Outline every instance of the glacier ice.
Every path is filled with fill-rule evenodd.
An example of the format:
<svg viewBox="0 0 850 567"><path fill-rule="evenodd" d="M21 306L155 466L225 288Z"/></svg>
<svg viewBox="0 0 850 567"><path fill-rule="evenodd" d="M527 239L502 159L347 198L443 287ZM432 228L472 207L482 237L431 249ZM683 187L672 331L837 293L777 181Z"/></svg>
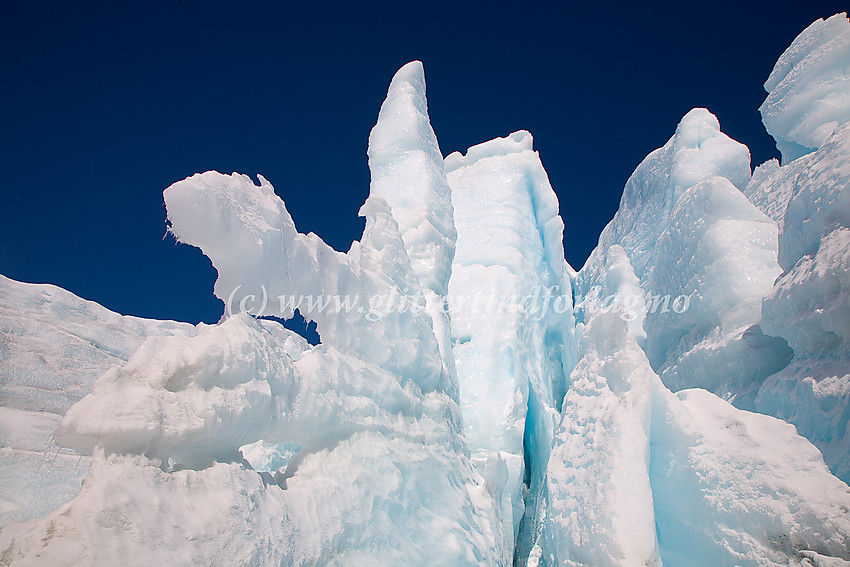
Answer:
<svg viewBox="0 0 850 567"><path fill-rule="evenodd" d="M643 281L658 252L657 247L660 236L668 225L673 208L685 191L700 182L715 176L725 177L739 189L746 188L750 178L750 155L747 147L733 140L721 132L717 118L704 109L692 109L680 122L673 137L662 147L647 156L627 181L617 213L600 235L599 245L591 254L579 277L578 287L582 296L587 295L591 286L589 280L599 273L604 262L604 253L610 245L618 244L626 250L637 276Z"/></svg>
<svg viewBox="0 0 850 567"><path fill-rule="evenodd" d="M528 508L534 509L535 497L548 460L548 453L559 405L566 389L566 376L573 364L572 302L569 276L562 245L563 223L558 213L558 203L528 132L522 131L472 147L463 155L455 151L445 161L453 201L458 239L449 287L452 333L465 437L482 474L488 479L502 466L508 474L497 484L502 518L516 541L524 531L521 555L527 554L533 525L520 526Z"/></svg>
<svg viewBox="0 0 850 567"><path fill-rule="evenodd" d="M780 342L773 348L763 341L753 345L753 335L762 335L753 326L759 322L762 299L771 289L780 271L777 259L777 225L748 201L741 191L723 177L713 177L693 186L683 193L671 213L669 226L659 239L657 258L645 287L653 300L674 290L687 298L667 309L652 304L645 318L644 329L647 335L647 353L652 364L668 387L675 389L697 386L709 389L727 398L744 394L768 375L780 369L787 363L788 349Z"/></svg>
<svg viewBox="0 0 850 567"><path fill-rule="evenodd" d="M388 204L397 223L412 269L422 288L426 312L430 315L447 376L454 377L454 359L451 347L451 329L448 311L442 307L442 298L447 294L457 235L451 194L439 146L428 117L424 73L421 62L415 60L401 68L393 78L375 126L370 134L368 151L371 176L370 194L383 198ZM451 384L456 397L457 384Z"/></svg>
<svg viewBox="0 0 850 567"><path fill-rule="evenodd" d="M361 210L367 221L362 241L353 243L347 255L337 252L312 233L305 235L298 233L290 215L269 182L261 177L259 187L247 176L206 172L174 184L165 191L165 199L172 231L179 241L197 246L207 252L219 274L215 284L215 293L229 308L237 311L251 309L258 315L263 314L263 301L272 311L264 313L290 319L295 309L286 300L291 297L328 297L341 302L351 297L359 301L349 309L336 303L301 310L306 320L315 322L323 344L360 356L430 390L451 388L450 379L442 365L431 317L421 309L387 309L373 298L414 295L421 290L404 249L397 225L386 202L379 197L370 197ZM376 317L365 326L363 309L374 310Z"/></svg>
<svg viewBox="0 0 850 567"><path fill-rule="evenodd" d="M109 372L99 379L92 392L68 413L57 433L62 442L93 454L92 468L78 497L18 539L11 553L27 565L26 548L38 544L40 559L59 565L75 565L88 558L97 564L112 564L124 550L135 549L131 564L148 564L171 552L185 564L353 564L390 563L427 552L440 564L498 564L493 532L498 529L485 487L466 456L445 394L424 394L370 363L325 347L298 352L305 343L290 331L238 314L218 325L199 327L197 336L146 341L117 376ZM260 475L244 465L238 447L261 438L272 442L297 439L302 448L280 476ZM174 532L145 552L160 528ZM120 534L112 534L115 518L128 517ZM40 543L42 529L51 532L47 542Z"/></svg>
<svg viewBox="0 0 850 567"><path fill-rule="evenodd" d="M850 79L847 72L847 62L850 58L850 24L844 12L824 20L820 19L814 22L800 34L778 60L764 85L769 95L759 109L766 129L776 141L784 166L822 146L837 127L850 119Z"/></svg>
<svg viewBox="0 0 850 567"><path fill-rule="evenodd" d="M630 328L629 318L620 316L635 307L614 303L612 309L596 312L587 322L578 345L579 361L570 376L570 388L563 402L560 424L555 436L538 515L543 518L539 541L532 554L547 565L660 565L655 526L652 516L653 498L649 480L650 402L653 373ZM608 252L618 267L605 282L605 294L623 298L630 294L636 278L621 246L613 245Z"/></svg>
<svg viewBox="0 0 850 567"><path fill-rule="evenodd" d="M741 410L702 389L684 390L674 395L662 384L631 332L621 307L595 313L587 323L579 344L580 359L572 374L549 463L542 509L543 526L534 557L545 565L576 565L600 567L610 565L799 565L808 552L847 559L850 540L850 488L829 473L819 452L789 425L777 419ZM609 283L604 292L619 296L629 291L617 278Z"/></svg>
<svg viewBox="0 0 850 567"><path fill-rule="evenodd" d="M848 487L829 473L817 449L784 422L738 409L703 389L691 389L672 394L653 371L624 314L635 308L613 301L613 308L593 313L583 329L578 349L580 358L572 373L549 463L543 502L538 514L544 520L534 555L539 564L599 566L612 565L787 565L801 562L806 550L846 559L850 518L843 510L850 498ZM613 244L608 253L615 256L620 274L604 280L604 294L622 298L631 293L635 278L628 278L630 267L622 249Z"/></svg>
<svg viewBox="0 0 850 567"><path fill-rule="evenodd" d="M787 420L820 448L832 470L846 481L850 480L850 436L847 431L850 420L850 291L850 267L847 256L850 227L850 202L847 197L850 184L850 123L840 125L818 150L780 168L763 183L775 185L773 191L787 197L787 208L777 220L780 228L778 261L784 270L764 299L762 327L766 332L786 339L794 352L794 359L786 368L769 377L760 388L754 404L758 410Z"/></svg>
<svg viewBox="0 0 850 567"><path fill-rule="evenodd" d="M718 119L704 108L687 112L666 144L648 155L627 181L618 210L584 267L577 273L564 259L559 204L528 132L519 131L443 157L429 119L423 65L409 62L394 76L369 139L370 195L359 212L367 219L363 235L345 254L335 251L314 234L302 234L268 180L206 171L174 184L164 192L171 233L181 242L201 248L219 272L213 291L226 305L218 325L193 325L122 317L52 286L32 286L0 277L0 475L0 560L3 564L478 565L845 565L850 563L850 347L850 135L846 79L848 20L841 15L811 24L780 58L767 82L762 118L784 156L750 170L750 151L721 131ZM279 323L297 311L316 324L322 342L314 346Z"/></svg>
<svg viewBox="0 0 850 567"><path fill-rule="evenodd" d="M117 314L91 301L86 301L63 289L52 285L20 283L0 275L0 315L3 323L0 329L0 381L3 385L0 402L5 407L63 415L75 403L90 391L93 383L110 365L123 365L147 336L189 335L194 332L193 326L185 323L151 320Z"/></svg>
<svg viewBox="0 0 850 567"><path fill-rule="evenodd" d="M112 564L121 548L135 551L123 561L148 565L167 551L188 564L218 564L226 557L243 564L389 564L402 562L465 565L510 563L513 547L501 526L488 484L475 469L462 433L455 377L445 359L429 309L413 303L422 293L421 276L431 293L444 295L451 265L414 263L396 218L404 218L405 205L416 211L422 191L430 199L428 184L394 185L393 190L410 192L410 199L391 197L395 209L375 191L360 211L367 219L363 237L345 254L334 251L314 235L299 234L284 205L262 177L259 186L245 176L208 172L175 184L164 192L172 232L179 240L203 248L220 274L214 292L227 303L228 315L218 326L199 325L194 337L148 338L123 368L111 370L98 379L91 392L67 413L56 435L61 443L92 455L93 467L76 499L21 534L16 532L5 555L25 565L31 558L27 550L38 545L40 556L58 564L77 564L86 557L98 564ZM393 83L375 132L374 167L391 154L410 150L410 139L382 135L388 115L418 113L425 97L396 95L423 83L419 66L404 67ZM305 318L315 321L323 343L313 347L273 321L255 320L241 310L261 314L260 302L281 303L272 314L289 317L295 309L284 299L291 296L358 298L357 305L302 309ZM291 443L301 447L275 475L253 471L240 449L246 446L249 457L259 441L273 445ZM373 301L392 297L411 301L404 309ZM110 532L115 518L127 518L118 538ZM168 539L157 536L157 526L176 532ZM442 159L431 164L445 180ZM169 516L169 528L158 523L162 512ZM391 170L375 173L375 184ZM419 144L426 149L434 134ZM405 166L395 181L404 182Z"/></svg>
<svg viewBox="0 0 850 567"><path fill-rule="evenodd" d="M783 154L782 166L774 162L759 167L746 191L747 198L775 220L779 228L778 260L782 273L764 299L761 326L766 333L784 338L793 350L793 359L788 366L766 379L759 389L755 402L758 411L786 419L821 449L831 469L845 481L850 480L850 438L847 434L850 411L850 347L848 343L847 323L850 306L848 299L847 232L850 228L850 204L848 200L850 141L847 75L844 71L850 47L850 22L843 13L824 20L818 20L801 33L778 61L765 87L770 93L762 108L765 123Z"/></svg>
<svg viewBox="0 0 850 567"><path fill-rule="evenodd" d="M191 325L169 321L157 321L119 315L93 302L84 300L67 291L52 285L24 284L0 275L0 420L0 456L0 526L12 521L25 521L45 516L75 496L89 468L90 459L55 443L54 431L69 408L90 392L96 379L111 367L124 364L147 336L192 335L195 329Z"/></svg>
<svg viewBox="0 0 850 567"><path fill-rule="evenodd" d="M653 410L650 479L652 487L661 558L667 565L773 565L806 564L807 553L813 552L829 557L837 564L847 562L850 527L846 510L850 493L844 483L830 474L816 448L798 434L793 426L775 418L740 410L703 390L684 390L675 395L661 389Z"/></svg>
<svg viewBox="0 0 850 567"><path fill-rule="evenodd" d="M765 336L759 326L761 302L781 270L777 262L777 225L742 194L751 184L748 149L721 132L718 120L705 109L694 109L684 116L670 140L641 163L627 182L618 212L603 231L596 248L576 278L576 318L583 323L604 300L604 283L611 259L607 252L616 245L622 249L641 286L623 297L622 302L646 297L640 312L630 311L641 331L635 336L647 351L651 365L669 388L703 387L734 401L740 407L752 408L758 386L768 376L784 367L791 354L783 340Z"/></svg>

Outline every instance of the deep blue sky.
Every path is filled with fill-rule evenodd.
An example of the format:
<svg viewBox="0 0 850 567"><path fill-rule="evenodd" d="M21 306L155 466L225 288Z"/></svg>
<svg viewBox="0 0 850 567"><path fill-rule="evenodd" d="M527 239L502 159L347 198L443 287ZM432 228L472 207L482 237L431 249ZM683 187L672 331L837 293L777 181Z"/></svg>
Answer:
<svg viewBox="0 0 850 567"><path fill-rule="evenodd" d="M293 5L185 2L110 3L0 2L0 196L0 272L17 280L56 284L124 314L192 321L217 321L223 306L211 294L215 271L199 251L166 238L162 189L200 170L262 174L276 186L302 232L314 231L340 251L361 234L363 223L355 214L368 193L367 140L393 72L413 58L425 62L431 120L444 154L520 129L530 130L561 203L567 259L579 269L616 210L625 180L644 156L667 141L682 115L700 105L718 115L723 131L750 147L754 165L777 155L756 111L765 96L762 85L779 55L811 21L844 10L839 2L730 2L585 4L562 2L537 5L397 3L392 7L362 3Z"/></svg>

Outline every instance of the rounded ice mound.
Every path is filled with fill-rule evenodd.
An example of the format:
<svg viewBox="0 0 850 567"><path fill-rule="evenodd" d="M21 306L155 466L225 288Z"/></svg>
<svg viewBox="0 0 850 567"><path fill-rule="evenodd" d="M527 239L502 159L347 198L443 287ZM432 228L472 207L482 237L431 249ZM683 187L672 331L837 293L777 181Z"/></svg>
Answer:
<svg viewBox="0 0 850 567"><path fill-rule="evenodd" d="M730 138L721 132L718 118L705 108L694 108L686 114L678 124L674 138L676 147L674 160L671 169L672 174L673 198L672 202L674 206L687 189L705 180L715 176L723 176L739 189L743 190L749 182L751 176L749 151L746 146Z"/></svg>
<svg viewBox="0 0 850 567"><path fill-rule="evenodd" d="M618 212L600 235L599 244L586 263L579 278L579 289L587 289L596 272L604 270L605 252L612 244L619 244L624 248L637 276L643 281L654 263L659 239L668 224L674 206L689 188L712 177L724 177L743 192L751 178L749 149L722 132L717 118L705 108L694 108L685 115L677 126L675 133L664 146L650 153L633 172L625 186Z"/></svg>
<svg viewBox="0 0 850 567"><path fill-rule="evenodd" d="M824 20L818 19L799 35L778 60L764 86L769 95L759 109L766 129L773 136L782 155L784 165L820 147L840 125L850 120L850 77L847 66L850 59L850 21L844 12Z"/></svg>

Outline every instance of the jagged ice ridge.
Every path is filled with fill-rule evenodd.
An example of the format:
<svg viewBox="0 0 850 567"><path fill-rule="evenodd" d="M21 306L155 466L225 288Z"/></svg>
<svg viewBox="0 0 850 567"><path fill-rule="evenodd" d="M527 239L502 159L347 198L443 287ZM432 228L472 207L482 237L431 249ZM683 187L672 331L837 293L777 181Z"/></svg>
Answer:
<svg viewBox="0 0 850 567"><path fill-rule="evenodd" d="M408 63L394 76L369 139L370 196L359 212L367 220L363 236L344 254L298 229L268 180L206 171L174 184L164 192L171 232L178 241L201 249L218 271L214 292L227 306L218 325L193 325L120 316L53 286L24 284L0 276L0 430L3 436L0 494L0 563L16 565L579 565L584 566L849 565L850 559L850 146L849 20L840 13L803 31L778 61L767 81L762 118L783 156L750 170L749 149L722 133L718 119L703 108L685 114L668 143L648 155L627 181L619 208L584 267L577 273L564 259L558 201L528 132L518 132L443 157L428 116L424 70L419 62ZM276 321L256 317L260 296L264 306L280 297L331 297L325 308L298 308L322 337L315 347ZM279 318L291 318L297 305L280 300Z"/></svg>

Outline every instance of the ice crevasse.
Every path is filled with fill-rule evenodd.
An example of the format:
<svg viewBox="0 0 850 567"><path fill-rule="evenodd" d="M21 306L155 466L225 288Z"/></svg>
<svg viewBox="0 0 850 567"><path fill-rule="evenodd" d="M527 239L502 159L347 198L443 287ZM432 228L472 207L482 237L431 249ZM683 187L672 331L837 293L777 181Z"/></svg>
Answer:
<svg viewBox="0 0 850 567"><path fill-rule="evenodd" d="M395 74L369 140L370 196L359 212L367 220L362 238L342 254L313 234L301 234L269 181L208 171L173 184L164 194L171 231L178 241L201 249L218 271L214 292L227 306L221 323L197 326L123 318L56 288L1 280L0 376L4 384L0 425L7 437L1 474L51 496L39 503L0 487L0 563L14 565L204 564L209 565L850 565L850 448L848 442L850 278L850 132L845 67L850 22L843 13L808 27L781 56L767 82L763 118L784 157L750 170L749 150L723 133L716 116L697 108L684 116L668 143L649 154L627 181L620 206L585 266L577 272L565 262L559 204L528 132L519 131L444 157L429 121L422 64L412 61ZM288 319L297 306L278 297L329 297L326 308L298 308L316 326L322 342L314 346L273 320L256 317L260 298L273 302L276 315ZM29 475L45 443L58 451L55 477Z"/></svg>

